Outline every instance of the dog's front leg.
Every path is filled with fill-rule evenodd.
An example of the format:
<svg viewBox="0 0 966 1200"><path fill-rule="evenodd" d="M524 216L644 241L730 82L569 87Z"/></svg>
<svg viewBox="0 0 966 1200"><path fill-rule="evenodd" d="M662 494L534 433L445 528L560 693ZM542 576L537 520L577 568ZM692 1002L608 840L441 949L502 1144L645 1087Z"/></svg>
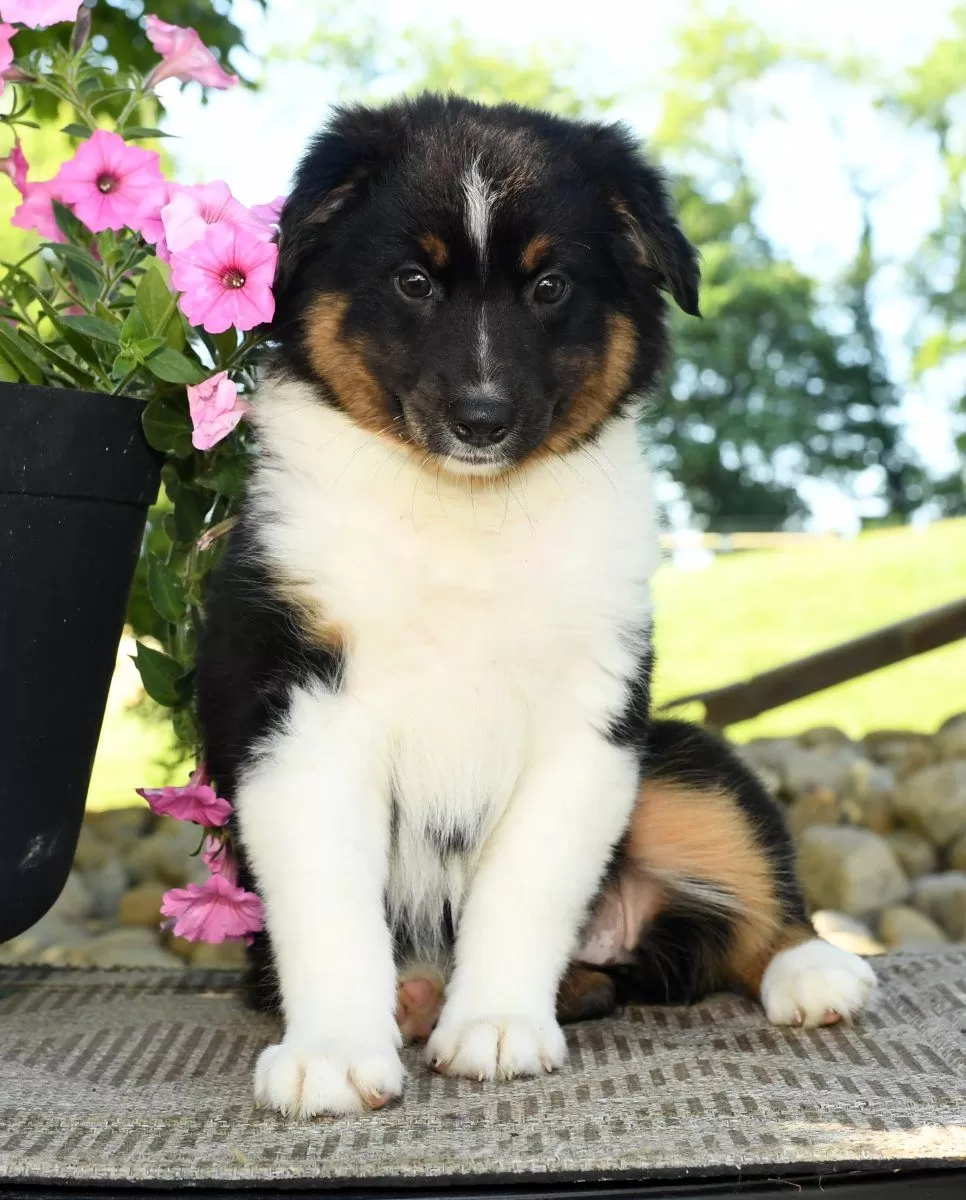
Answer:
<svg viewBox="0 0 966 1200"><path fill-rule="evenodd" d="M541 1073L562 1065L566 1056L565 1042L555 1016L556 991L588 905L599 885L610 851L625 828L635 797L639 775L635 754L615 745L594 729L586 726L559 733L538 755L486 845L459 922L455 966L441 1017L427 1048L428 1059L439 1071L481 1079Z"/></svg>
<svg viewBox="0 0 966 1200"><path fill-rule="evenodd" d="M284 727L261 747L238 788L237 805L244 845L263 899L281 990L285 1028L283 1041L264 1050L256 1067L255 1089L258 1102L298 1117L356 1112L381 1106L402 1090L403 1076L395 1018L396 986L391 942L384 906L389 850L389 805L382 758L369 736L363 714L348 699L321 689L296 692Z"/></svg>

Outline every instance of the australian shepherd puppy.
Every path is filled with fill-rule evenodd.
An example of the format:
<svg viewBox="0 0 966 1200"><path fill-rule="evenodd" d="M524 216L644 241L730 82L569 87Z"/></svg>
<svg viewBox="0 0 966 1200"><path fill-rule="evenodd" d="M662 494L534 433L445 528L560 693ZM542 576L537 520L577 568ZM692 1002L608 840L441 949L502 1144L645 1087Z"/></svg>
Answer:
<svg viewBox="0 0 966 1200"><path fill-rule="evenodd" d="M375 1109L402 1091L401 1030L428 1035L427 1060L440 1071L484 1080L542 1073L562 1066L567 1051L558 1020L603 1012L619 999L693 1000L713 987L738 986L761 998L770 1021L814 1025L847 1017L861 1007L874 979L866 963L813 937L795 881L792 848L778 812L756 781L724 747L698 729L650 718L651 576L658 562L651 480L639 438L641 399L655 390L668 357L665 292L687 313L698 313L697 256L673 217L663 180L623 128L429 96L380 109L342 109L312 142L281 219L275 350L252 408L259 446L246 503L212 590L199 673L200 711L210 771L235 808L246 867L265 903L268 937L255 947L260 995L280 994L285 1037L260 1056L255 1083L258 1101L296 1116Z"/></svg>

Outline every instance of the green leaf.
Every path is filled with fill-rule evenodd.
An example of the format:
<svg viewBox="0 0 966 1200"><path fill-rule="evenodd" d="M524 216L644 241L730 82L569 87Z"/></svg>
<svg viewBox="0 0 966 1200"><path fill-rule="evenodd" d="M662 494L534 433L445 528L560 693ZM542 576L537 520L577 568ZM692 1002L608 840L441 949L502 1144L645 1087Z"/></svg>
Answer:
<svg viewBox="0 0 966 1200"><path fill-rule="evenodd" d="M176 136L156 128L136 125L123 128L123 135L125 139L162 138Z"/></svg>
<svg viewBox="0 0 966 1200"><path fill-rule="evenodd" d="M37 361L37 357L30 346L25 344L17 331L5 322L0 322L0 350L20 372L24 379L29 383L39 385L45 383L45 378L42 363Z"/></svg>
<svg viewBox="0 0 966 1200"><path fill-rule="evenodd" d="M189 385L201 382L206 373L201 365L168 346L166 346L150 356L145 365L156 377L170 383Z"/></svg>
<svg viewBox="0 0 966 1200"><path fill-rule="evenodd" d="M99 318L85 315L77 315L75 316L60 316L60 322L64 325L75 330L86 337L107 343L114 346L118 346L120 341L117 326Z"/></svg>
<svg viewBox="0 0 966 1200"><path fill-rule="evenodd" d="M184 585L177 573L161 559L153 556L148 558L146 571L149 596L156 611L167 622L176 623L184 617L186 610L186 599Z"/></svg>
<svg viewBox="0 0 966 1200"><path fill-rule="evenodd" d="M110 375L114 379L120 380L139 365L138 361L129 355L124 353L119 353L115 358L111 367Z"/></svg>
<svg viewBox="0 0 966 1200"><path fill-rule="evenodd" d="M238 343L238 332L232 328L220 334L212 335L211 339L217 351L217 362L221 367L237 349Z"/></svg>
<svg viewBox="0 0 966 1200"><path fill-rule="evenodd" d="M21 374L17 367L11 362L4 355L0 354L0 381L12 383L17 382L21 379Z"/></svg>
<svg viewBox="0 0 966 1200"><path fill-rule="evenodd" d="M93 132L89 126L76 122L72 122L62 127L61 132L80 139L86 139L90 137Z"/></svg>
<svg viewBox="0 0 966 1200"><path fill-rule="evenodd" d="M178 662L166 655L138 642L136 655L134 660L140 674L143 685L148 695L158 703L166 707L176 707L183 701L179 685L184 675L182 668Z"/></svg>
<svg viewBox="0 0 966 1200"><path fill-rule="evenodd" d="M72 242L82 241L89 237L89 232L72 211L57 200L53 200L52 205L56 223L60 231Z"/></svg>
<svg viewBox="0 0 966 1200"><path fill-rule="evenodd" d="M207 514L211 507L212 501L201 489L188 486L179 489L174 498L174 514L177 543L188 544L194 542L202 532Z"/></svg>
<svg viewBox="0 0 966 1200"><path fill-rule="evenodd" d="M137 286L135 298L136 307L142 318L147 331L151 335L161 335L171 315L173 304L173 294L156 266L152 265L145 270Z"/></svg>
<svg viewBox="0 0 966 1200"><path fill-rule="evenodd" d="M21 335L24 340L28 341L45 360L48 367L54 367L69 379L83 388L90 388L96 384L94 378L88 371L53 349L49 344L36 339L33 335L23 331Z"/></svg>
<svg viewBox="0 0 966 1200"><path fill-rule="evenodd" d="M126 341L135 342L152 335L152 331L148 327L139 308L133 307L127 315L120 329L119 336L122 343Z"/></svg>
<svg viewBox="0 0 966 1200"><path fill-rule="evenodd" d="M165 338L154 336L149 338L141 339L137 344L138 348L145 360L165 346Z"/></svg>
<svg viewBox="0 0 966 1200"><path fill-rule="evenodd" d="M231 499L239 498L243 493L249 470L249 456L245 454L225 456L201 477L200 483L218 493Z"/></svg>
<svg viewBox="0 0 966 1200"><path fill-rule="evenodd" d="M169 398L159 398L148 403L142 418L142 423L147 441L154 448L163 452L172 453L181 458L189 456L194 450L191 442L192 426L188 413L178 406Z"/></svg>

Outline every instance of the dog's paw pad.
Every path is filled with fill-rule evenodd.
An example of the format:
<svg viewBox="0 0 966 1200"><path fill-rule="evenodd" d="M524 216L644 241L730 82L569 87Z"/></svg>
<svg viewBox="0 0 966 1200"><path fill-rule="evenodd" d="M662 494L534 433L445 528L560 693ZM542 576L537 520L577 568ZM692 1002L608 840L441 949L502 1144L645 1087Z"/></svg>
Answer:
<svg viewBox="0 0 966 1200"><path fill-rule="evenodd" d="M840 949L821 939L815 938L776 955L765 971L761 985L761 998L767 1017L773 1024L811 1027L834 1024L841 1020L847 1020L864 1007L876 985L875 975L867 962L857 955Z"/></svg>
<svg viewBox="0 0 966 1200"><path fill-rule="evenodd" d="M430 1037L442 1007L444 987L441 977L430 972L415 972L403 976L398 985L396 1017L400 1032L405 1041L425 1041Z"/></svg>
<svg viewBox="0 0 966 1200"><path fill-rule="evenodd" d="M284 1041L264 1050L258 1060L255 1073L255 1099L259 1106L274 1109L294 1118L303 1119L319 1115L347 1115L382 1108L402 1092L404 1073L399 1056L394 1047L347 1052L336 1046L324 1046Z"/></svg>
<svg viewBox="0 0 966 1200"><path fill-rule="evenodd" d="M446 1074L462 1076L478 1080L509 1079L520 1076L540 1075L563 1066L567 1056L565 1040L558 1024L553 1020L535 1021L517 1017L479 1019L460 1022L447 1022L444 1015L443 1020L432 1035L427 1048L427 1060L434 1069Z"/></svg>

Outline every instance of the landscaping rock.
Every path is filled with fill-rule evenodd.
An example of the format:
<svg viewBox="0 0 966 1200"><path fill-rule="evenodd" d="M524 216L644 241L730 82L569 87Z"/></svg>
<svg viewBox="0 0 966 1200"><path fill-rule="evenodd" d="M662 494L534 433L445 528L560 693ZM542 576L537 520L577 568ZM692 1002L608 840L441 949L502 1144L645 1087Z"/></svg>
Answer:
<svg viewBox="0 0 966 1200"><path fill-rule="evenodd" d="M923 734L899 730L880 730L871 732L863 739L862 746L865 752L872 761L890 767L900 780L932 763L935 758L935 751L930 738Z"/></svg>
<svg viewBox="0 0 966 1200"><path fill-rule="evenodd" d="M76 870L72 870L68 876L66 883L54 904L48 912L47 917L56 917L65 922L79 922L92 914L93 900L91 893L81 876Z"/></svg>
<svg viewBox="0 0 966 1200"><path fill-rule="evenodd" d="M895 830L887 835L887 840L905 874L911 879L933 872L937 869L938 855L931 843L922 835L906 830Z"/></svg>
<svg viewBox="0 0 966 1200"><path fill-rule="evenodd" d="M881 941L888 947L923 948L948 941L947 936L937 924L923 913L909 906L893 906L884 910L880 915L878 926L878 934Z"/></svg>
<svg viewBox="0 0 966 1200"><path fill-rule="evenodd" d="M884 838L865 830L843 826L813 825L805 830L799 840L799 873L809 905L814 908L830 907L851 915L861 916L905 899L909 891L909 884L889 844Z"/></svg>
<svg viewBox="0 0 966 1200"><path fill-rule="evenodd" d="M893 825L892 804L896 788L896 780L893 771L885 766L874 764L867 759L859 759L851 767L846 784L841 807L844 820L851 824L859 825L873 832L883 834L889 832Z"/></svg>
<svg viewBox="0 0 966 1200"><path fill-rule="evenodd" d="M74 865L78 870L85 872L98 869L106 862L118 856L117 847L96 833L93 827L86 818L82 825L74 858Z"/></svg>
<svg viewBox="0 0 966 1200"><path fill-rule="evenodd" d="M944 848L966 832L966 759L952 759L922 769L907 777L897 791L893 803L895 815L912 828L926 835L935 846Z"/></svg>
<svg viewBox="0 0 966 1200"><path fill-rule="evenodd" d="M952 869L966 871L966 834L964 834L952 844L947 853L947 865Z"/></svg>
<svg viewBox="0 0 966 1200"><path fill-rule="evenodd" d="M949 871L922 877L916 882L913 893L913 903L917 909L933 919L951 937L958 940L966 938L966 871Z"/></svg>
<svg viewBox="0 0 966 1200"><path fill-rule="evenodd" d="M735 748L740 756L752 770L762 769L781 780L783 776L784 764L789 755L799 749L796 739L788 737L768 737L754 739Z"/></svg>
<svg viewBox="0 0 966 1200"><path fill-rule="evenodd" d="M828 789L841 796L847 791L853 768L860 758L856 749L850 744L833 747L808 749L797 745L787 756L783 764L782 776L785 789L795 797L819 788Z"/></svg>
<svg viewBox="0 0 966 1200"><path fill-rule="evenodd" d="M156 829L132 848L126 858L126 866L134 883L157 882L172 886L184 886L187 882L200 881L208 874L200 857L191 857L198 848L201 836L199 826L165 817Z"/></svg>
<svg viewBox="0 0 966 1200"><path fill-rule="evenodd" d="M160 907L166 890L165 884L155 883L145 883L134 888L123 895L120 902L118 913L118 918L122 926L144 926L157 930L161 923Z"/></svg>
<svg viewBox="0 0 966 1200"><path fill-rule="evenodd" d="M804 731L797 739L799 744L804 747L822 749L848 747L855 747L852 739L841 730L833 726L819 726Z"/></svg>
<svg viewBox="0 0 966 1200"><path fill-rule="evenodd" d="M836 825L842 822L842 814L839 800L835 792L828 788L815 788L798 797L789 807L786 815L789 828L794 837L798 837L809 827L815 825Z"/></svg>
<svg viewBox="0 0 966 1200"><path fill-rule="evenodd" d="M933 738L933 742L940 759L962 758L966 757L966 713L961 713L949 718L943 723Z"/></svg>
<svg viewBox="0 0 966 1200"><path fill-rule="evenodd" d="M841 949L866 956L877 955L885 952L885 946L874 937L870 929L861 921L847 914L830 910L819 910L813 913L811 921L818 935Z"/></svg>
<svg viewBox="0 0 966 1200"><path fill-rule="evenodd" d="M141 928L116 929L97 937L68 955L68 961L72 966L124 967L155 967L180 969L185 965L178 957L163 948L150 930Z"/></svg>
<svg viewBox="0 0 966 1200"><path fill-rule="evenodd" d="M193 944L194 948L190 961L192 967L210 969L243 970L246 965L246 948L243 942L226 942L212 944L200 942Z"/></svg>
<svg viewBox="0 0 966 1200"><path fill-rule="evenodd" d="M104 919L110 920L116 917L120 901L128 886L129 877L116 850L114 856L107 859L97 868L84 873L84 881L91 895L92 903L91 915Z"/></svg>
<svg viewBox="0 0 966 1200"><path fill-rule="evenodd" d="M88 813L85 817L85 823L95 835L102 840L118 846L131 846L140 840L150 829L156 819L145 803L135 806Z"/></svg>
<svg viewBox="0 0 966 1200"><path fill-rule="evenodd" d="M50 911L33 926L8 942L0 945L0 963L47 963L51 965L60 965L65 962L68 952L87 943L91 936L84 924L65 919Z"/></svg>

